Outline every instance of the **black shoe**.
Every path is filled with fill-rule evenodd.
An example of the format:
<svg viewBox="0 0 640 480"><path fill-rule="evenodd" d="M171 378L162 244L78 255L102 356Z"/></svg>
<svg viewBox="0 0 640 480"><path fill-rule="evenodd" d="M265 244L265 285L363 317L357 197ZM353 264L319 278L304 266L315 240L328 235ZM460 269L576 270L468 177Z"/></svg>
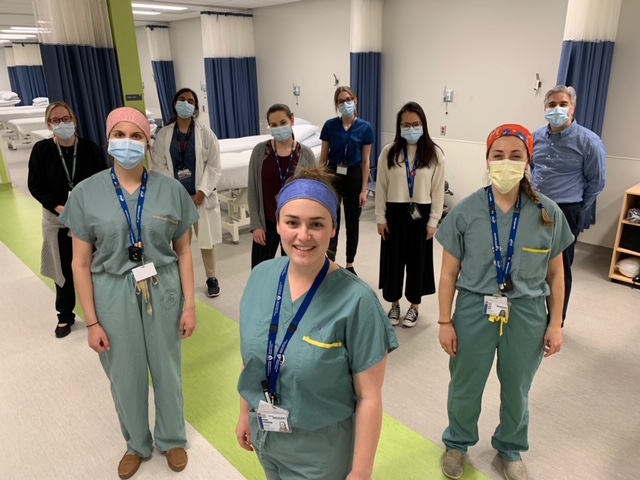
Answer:
<svg viewBox="0 0 640 480"><path fill-rule="evenodd" d="M208 278L206 283L207 285L207 295L210 297L216 297L220 295L220 289L218 281L215 277L211 278Z"/></svg>
<svg viewBox="0 0 640 480"><path fill-rule="evenodd" d="M67 336L71 333L71 327L75 322L75 318L72 319L60 322L61 323L65 323L65 325L63 326L57 325L55 331L55 336L58 338L63 338Z"/></svg>
<svg viewBox="0 0 640 480"><path fill-rule="evenodd" d="M357 276L357 275L353 266L349 267L346 267L346 270L350 272L354 275Z"/></svg>

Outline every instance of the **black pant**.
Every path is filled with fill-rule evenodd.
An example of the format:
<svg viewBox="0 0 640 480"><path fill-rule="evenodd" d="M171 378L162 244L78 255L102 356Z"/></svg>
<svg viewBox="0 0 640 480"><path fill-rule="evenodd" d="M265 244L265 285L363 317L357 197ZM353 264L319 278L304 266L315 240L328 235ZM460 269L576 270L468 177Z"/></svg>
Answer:
<svg viewBox="0 0 640 480"><path fill-rule="evenodd" d="M346 235L347 239L346 244L346 263L353 263L356 255L359 237L359 220L361 212L361 208L359 202L359 197L362 190L362 169L361 166L349 167L346 175L335 175L334 187L338 194L338 201L336 233L334 237L330 240L329 248L327 254L330 259L334 262L337 251L339 231L340 231L341 215L340 203L344 204ZM335 165L329 165L329 169L335 173L337 166Z"/></svg>
<svg viewBox="0 0 640 480"><path fill-rule="evenodd" d="M580 231L582 207L580 203L571 203L567 204L558 204L567 219L571 232L574 236L574 242L562 252L564 274L565 292L562 319L564 324L570 295L572 286L572 277L571 268L574 258L575 245Z"/></svg>
<svg viewBox="0 0 640 480"><path fill-rule="evenodd" d="M69 230L65 228L58 230L58 245L60 257L61 268L66 282L62 288L56 284L56 298L55 307L58 312L58 323L66 323L73 320L76 316L73 312L76 302L75 290L71 265L72 261L72 241L68 234Z"/></svg>
<svg viewBox="0 0 640 480"><path fill-rule="evenodd" d="M266 228L265 232L266 242L264 246L253 241L252 245L251 260L251 267L252 269L260 263L266 260L274 258L280 243L280 237L277 232L276 223L266 220ZM281 247L281 256L286 256L284 251Z"/></svg>

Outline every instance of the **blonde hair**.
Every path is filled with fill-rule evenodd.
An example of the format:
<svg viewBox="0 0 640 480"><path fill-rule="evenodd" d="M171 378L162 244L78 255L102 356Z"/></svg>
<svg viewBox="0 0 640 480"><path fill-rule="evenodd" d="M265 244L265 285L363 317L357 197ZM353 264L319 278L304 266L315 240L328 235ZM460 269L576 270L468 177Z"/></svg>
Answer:
<svg viewBox="0 0 640 480"><path fill-rule="evenodd" d="M551 218L541 202L537 193L533 188L529 180L525 177L523 177L520 184L522 190L533 203L537 205L541 212L541 222L543 226L548 227L555 223Z"/></svg>
<svg viewBox="0 0 640 480"><path fill-rule="evenodd" d="M49 103L45 111L45 123L48 127L51 117L52 110L58 107L62 107L67 109L69 115L74 123L77 123L77 119L75 114L73 110L66 102L62 101L58 101Z"/></svg>

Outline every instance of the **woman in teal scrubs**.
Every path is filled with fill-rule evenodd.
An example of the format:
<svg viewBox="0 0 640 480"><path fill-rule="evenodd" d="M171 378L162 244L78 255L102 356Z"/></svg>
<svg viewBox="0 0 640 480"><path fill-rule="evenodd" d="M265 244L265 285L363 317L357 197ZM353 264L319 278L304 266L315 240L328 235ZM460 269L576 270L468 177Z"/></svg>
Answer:
<svg viewBox="0 0 640 480"><path fill-rule="evenodd" d="M99 353L101 363L111 383L111 389L127 450L118 467L119 478L126 479L135 474L143 459L151 456L153 444L166 455L169 466L174 471L184 470L187 460L181 374L181 340L190 336L196 325L193 270L188 230L198 218L193 201L178 181L154 172L147 172L142 163L148 148L150 129L146 117L134 108L124 107L112 111L107 120L108 151L114 162L113 168L93 176L75 186L60 219L73 233L73 271L77 291L87 325L89 346ZM154 388L156 422L153 437L148 424L148 406L149 370Z"/></svg>
<svg viewBox="0 0 640 480"><path fill-rule="evenodd" d="M490 185L474 193L455 206L443 221L435 237L444 247L439 290L440 312L440 345L451 356L448 404L449 425L442 436L446 449L442 464L443 473L450 479L462 478L465 452L478 441L477 423L481 409L482 393L497 353L497 367L501 388L500 422L492 439L492 445L504 460L504 475L509 480L526 480L528 476L520 454L528 449L528 395L533 379L542 359L560 351L562 344L561 324L564 289L561 252L574 240L560 207L548 198L533 191L527 175L534 141L529 131L520 125L508 124L493 129L487 140L487 163ZM457 289L455 309L452 314L453 300ZM549 300L549 323L545 300Z"/></svg>
<svg viewBox="0 0 640 480"><path fill-rule="evenodd" d="M254 268L243 294L240 311L241 350L244 366L238 385L241 409L236 431L239 444L249 451L255 450L269 480L318 479L370 479L382 421L382 389L387 353L397 348L397 339L387 316L370 287L327 258L329 242L336 229L337 198L330 186L332 176L320 168L307 168L300 171L279 193L276 214L278 233L287 256L262 262Z"/></svg>

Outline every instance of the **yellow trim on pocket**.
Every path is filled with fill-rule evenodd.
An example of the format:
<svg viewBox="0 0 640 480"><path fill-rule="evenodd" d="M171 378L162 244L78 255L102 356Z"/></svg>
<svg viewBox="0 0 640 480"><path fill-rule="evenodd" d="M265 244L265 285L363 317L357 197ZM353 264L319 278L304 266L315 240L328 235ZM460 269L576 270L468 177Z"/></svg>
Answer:
<svg viewBox="0 0 640 480"><path fill-rule="evenodd" d="M523 247L522 250L526 252L535 253L545 254L550 252L550 249L536 249L527 247Z"/></svg>
<svg viewBox="0 0 640 480"><path fill-rule="evenodd" d="M302 340L312 345L327 349L339 347L342 347L342 342L338 342L330 343L330 344L317 341L307 336L303 336Z"/></svg>

